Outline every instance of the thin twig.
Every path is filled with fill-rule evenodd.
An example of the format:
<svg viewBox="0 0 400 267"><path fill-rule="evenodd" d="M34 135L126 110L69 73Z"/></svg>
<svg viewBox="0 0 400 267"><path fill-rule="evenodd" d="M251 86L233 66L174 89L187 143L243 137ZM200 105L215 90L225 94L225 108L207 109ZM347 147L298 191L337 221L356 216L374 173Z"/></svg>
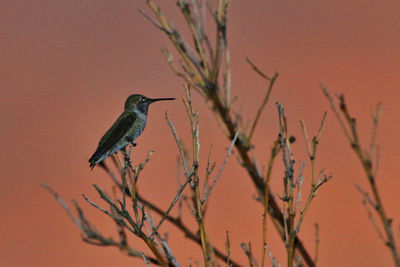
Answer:
<svg viewBox="0 0 400 267"><path fill-rule="evenodd" d="M84 228L78 218L76 218L70 209L67 203L60 197L58 193L51 188L52 187L45 183L40 184L45 188L54 196L57 201L64 209L68 215L74 223L74 224L78 226L78 228L82 231L84 231Z"/></svg>
<svg viewBox="0 0 400 267"><path fill-rule="evenodd" d="M268 168L265 180L265 186L264 201L263 205L264 207L264 211L262 217L263 221L262 226L262 234L263 238L262 243L262 249L261 266L264 267L265 263L267 244L267 218L269 203L269 184L275 159L278 154L280 150L280 142L278 138L274 143L272 148L271 149L271 153L270 158L268 164Z"/></svg>
<svg viewBox="0 0 400 267"><path fill-rule="evenodd" d="M217 174L215 178L209 188L207 192L204 194L203 195L201 202L203 202L204 203L207 199L211 192L217 182L223 171L226 164L231 153L235 143L238 137L239 132L236 132L236 133L232 141L227 154L222 165Z"/></svg>
<svg viewBox="0 0 400 267"><path fill-rule="evenodd" d="M244 243L241 243L240 245L248 258L249 262L249 267L256 267L258 266L253 256L251 245L251 241L250 243L249 241L248 246Z"/></svg>
<svg viewBox="0 0 400 267"><path fill-rule="evenodd" d="M373 167L374 167L374 176L378 175L377 174L378 169L379 165L379 148L376 143L378 128L380 120L381 112L381 103L378 103L376 107L376 108L375 112L372 112L373 129L372 130L370 146L370 150L368 154L369 155L369 159L370 161L375 163Z"/></svg>
<svg viewBox="0 0 400 267"><path fill-rule="evenodd" d="M168 217L170 212L176 203L180 198L182 194L183 190L184 190L188 183L190 183L192 179L192 175L186 179L186 180L179 188L177 193L170 205L166 212L164 214L162 218L156 227L154 227L153 232L149 237L151 240L156 232L157 234L157 232L166 218Z"/></svg>
<svg viewBox="0 0 400 267"><path fill-rule="evenodd" d="M358 191L362 194L363 198L362 202L367 212L369 220L371 221L371 223L373 226L379 237L383 243L386 243L386 241L381 230L380 229L375 218L374 217L368 205L368 204L372 206L375 210L376 206L376 204L372 201L367 192L366 192L362 189L360 185L357 184L355 185Z"/></svg>
<svg viewBox="0 0 400 267"><path fill-rule="evenodd" d="M164 251L165 254L170 264L168 265L171 265L175 267L180 267L180 266L175 257L170 249L168 244L165 238L163 238L155 231L154 222L147 214L148 213L144 212L145 214L145 216L144 216L147 223L148 223L152 230L155 235L161 243L161 245L155 242L158 246L159 246L160 250ZM149 240L153 240L152 239L149 235ZM153 216L151 215L150 215L151 217Z"/></svg>
<svg viewBox="0 0 400 267"><path fill-rule="evenodd" d="M138 9L139 12L147 19L156 27L162 31L169 35L173 34L173 32L164 27L155 20L143 10L142 9Z"/></svg>
<svg viewBox="0 0 400 267"><path fill-rule="evenodd" d="M319 245L320 241L319 236L319 227L318 223L315 223L315 251L314 260L315 264L317 264L319 257Z"/></svg>
<svg viewBox="0 0 400 267"><path fill-rule="evenodd" d="M268 101L273 88L273 86L275 82L279 75L278 73L275 73L273 77L271 78L266 75L262 72L251 62L249 58L246 58L246 61L250 64L254 71L269 82L268 90L267 91L263 101L260 107L252 124L250 132L248 136L248 141L250 141L253 135L259 119L263 110L265 107Z"/></svg>
<svg viewBox="0 0 400 267"><path fill-rule="evenodd" d="M276 263L277 265L275 257L273 257L272 252L273 251L269 250L269 253L268 253L271 260L271 263L272 267L276 267L277 266ZM278 263L278 266L280 267L280 263Z"/></svg>
<svg viewBox="0 0 400 267"><path fill-rule="evenodd" d="M211 144L210 149L208 154L206 170L205 179L203 187L203 196L205 195L208 188L208 184L209 178L214 169L216 165L216 164L214 161L211 165L211 155L213 146Z"/></svg>
<svg viewBox="0 0 400 267"><path fill-rule="evenodd" d="M225 248L227 256L226 262L227 266L228 267L232 266L230 262L230 258L231 248L229 236L229 231L226 231L226 235Z"/></svg>
<svg viewBox="0 0 400 267"><path fill-rule="evenodd" d="M332 98L329 92L325 86L321 84L321 89L328 100L330 104L331 108L335 115L338 121L341 126L344 133L349 142L353 142L351 138L347 128L344 123L344 122L337 109L333 99Z"/></svg>
<svg viewBox="0 0 400 267"><path fill-rule="evenodd" d="M173 134L179 150L180 151L180 155L182 159L182 161L185 171L185 176L188 178L190 175L191 177L190 172L188 166L183 148L175 127L171 120L170 119L167 112L165 113L165 117L171 130Z"/></svg>

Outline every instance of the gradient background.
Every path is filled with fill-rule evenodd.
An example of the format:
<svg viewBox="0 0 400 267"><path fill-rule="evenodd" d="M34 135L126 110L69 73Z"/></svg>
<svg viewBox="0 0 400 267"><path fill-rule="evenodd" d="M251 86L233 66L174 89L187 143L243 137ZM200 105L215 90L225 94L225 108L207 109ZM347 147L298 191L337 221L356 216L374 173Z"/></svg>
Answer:
<svg viewBox="0 0 400 267"><path fill-rule="evenodd" d="M0 229L0 265L5 266L143 266L142 261L124 256L116 248L101 248L85 244L80 239L78 230L50 194L39 185L46 181L66 199L78 199L89 217L105 236L115 235L115 225L80 198L83 192L100 203L91 184L96 183L109 191L110 181L100 169L90 171L87 161L95 149L100 138L121 112L126 97L133 93L142 93L151 97L183 97L182 81L173 75L159 51L162 44L169 44L164 36L137 12L137 8L146 8L145 1L122 0L118 1L16 1L0 1L0 119L2 126L0 133L1 162ZM357 116L362 142L369 142L371 108L380 100L383 104L383 115L378 137L382 154L378 184L388 215L396 218L393 223L397 240L400 214L399 177L400 137L400 3L394 0L376 1L293 1L234 1L230 10L228 33L232 59L233 93L241 97L236 107L248 118L253 118L265 92L265 83L245 62L245 56L249 56L259 68L270 74L277 70L280 74L270 103L263 115L254 138L255 150L260 166L267 163L270 147L278 131L276 108L271 103L279 100L286 108L291 133L299 137L294 149L296 160L307 160L298 120L305 119L310 135L316 133L322 113L330 109L319 88L320 81L326 84L332 93L345 92L352 115ZM320 222L320 266L392 266L392 260L389 252L379 239L368 218L354 185L358 183L367 190L367 181L336 120L330 112L320 147L317 167L333 173L334 179L320 190L305 219L300 236L312 255L314 250L314 222ZM260 259L262 206L253 200L254 188L248 176L232 156L213 194L206 217L206 223L212 243L223 250L226 229L230 231L233 258L246 265L246 258L238 245L251 240L256 257ZM176 192L176 156L178 152L163 113L168 110L180 134L188 141L188 124L181 101L156 104L151 107L148 125L133 154L135 165L143 160L148 150L156 150L155 155L143 173L139 184L141 192L165 209ZM214 143L214 157L219 167L229 143L222 135L205 103L196 95L195 106L200 113L203 171L209 146ZM187 240L171 226L166 224L163 229L170 233L169 243L183 266L188 265L190 255L202 262L200 247ZM284 246L270 224L268 246L280 262L285 263ZM183 21L173 1L165 1L162 5L167 16L179 27ZM272 186L276 193L281 193L281 162L273 171ZM133 237L130 245L140 248L144 246ZM186 212L184 218L194 229L193 220Z"/></svg>

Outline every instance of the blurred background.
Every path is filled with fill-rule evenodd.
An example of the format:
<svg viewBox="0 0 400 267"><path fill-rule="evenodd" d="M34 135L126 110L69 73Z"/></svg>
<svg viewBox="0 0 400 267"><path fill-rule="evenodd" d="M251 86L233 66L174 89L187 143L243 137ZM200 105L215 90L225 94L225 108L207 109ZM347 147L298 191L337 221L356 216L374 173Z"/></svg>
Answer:
<svg viewBox="0 0 400 267"><path fill-rule="evenodd" d="M124 101L130 94L140 93L150 97L177 97L177 101L154 104L150 109L147 127L132 155L133 163L137 164L144 160L150 149L156 153L140 177L139 191L162 208L167 208L177 189L177 148L164 116L166 110L189 148L189 125L181 99L184 94L181 80L173 75L160 51L161 46L169 44L165 36L138 12L138 7L147 10L145 1L120 0L116 1L23 1L0 1L0 122L1 176L0 213L0 265L8 266L144 266L143 261L122 255L117 249L91 246L82 242L77 228L50 194L39 185L43 182L49 183L65 200L77 199L89 218L105 236L116 236L115 224L81 199L82 192L101 204L91 184L95 183L109 191L111 182L99 167L90 172L88 161L99 140L123 110ZM358 118L362 142L366 145L370 139L372 109L380 101L383 105L383 114L377 140L381 147L381 161L377 183L388 215L394 217L395 236L399 242L400 198L399 194L400 120L400 3L394 0L366 1L261 1L252 1L233 1L228 18L228 34L232 65L232 94L240 97L235 107L249 119L254 117L266 91L265 81L257 75L245 61L246 55L264 72L271 75L277 70L280 74L269 103L263 114L253 139L256 146L253 151L261 166L266 165L272 144L278 133L277 113L273 102L278 101L285 106L290 132L298 138L294 146L296 161L307 160L306 146L301 135L299 120L304 118L310 135L316 134L323 112L330 109L318 85L324 83L332 93L345 93L351 113ZM333 173L334 179L321 188L306 217L299 236L312 255L314 250L314 223L318 222L320 229L320 249L319 262L321 266L392 266L391 255L376 233L361 202L362 198L355 188L356 183L368 190L368 184L360 165L333 115L330 111L319 149L317 168ZM253 199L254 188L248 176L232 156L211 197L206 217L206 226L213 244L223 250L226 230L230 231L232 258L247 265L247 259L238 244L251 241L255 257L261 256L262 206ZM213 158L220 167L230 143L222 134L213 116L202 99L196 95L193 106L200 111L201 169L204 173L209 146L214 145ZM170 246L183 266L189 266L189 258L202 262L201 249L166 223L162 229L168 233ZM269 222L268 247L279 262L286 263L284 245ZM167 16L178 29L183 25L183 19L174 1L158 1ZM273 192L281 194L282 164L278 162L273 172L271 184ZM184 219L195 230L193 218L186 211ZM140 249L145 249L139 240L132 238L130 244ZM304 185L305 197L310 181L306 175Z"/></svg>

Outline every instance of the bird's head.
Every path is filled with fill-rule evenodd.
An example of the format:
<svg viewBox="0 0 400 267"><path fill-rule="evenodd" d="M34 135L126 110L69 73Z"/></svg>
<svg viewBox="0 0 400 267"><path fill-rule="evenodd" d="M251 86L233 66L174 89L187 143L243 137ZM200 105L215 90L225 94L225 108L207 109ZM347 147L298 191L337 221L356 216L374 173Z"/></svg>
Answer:
<svg viewBox="0 0 400 267"><path fill-rule="evenodd" d="M136 110L144 114L147 114L148 108L150 104L158 101L171 100L175 100L175 98L160 98L152 99L142 95L138 94L133 94L128 97L125 103L125 111L132 111Z"/></svg>

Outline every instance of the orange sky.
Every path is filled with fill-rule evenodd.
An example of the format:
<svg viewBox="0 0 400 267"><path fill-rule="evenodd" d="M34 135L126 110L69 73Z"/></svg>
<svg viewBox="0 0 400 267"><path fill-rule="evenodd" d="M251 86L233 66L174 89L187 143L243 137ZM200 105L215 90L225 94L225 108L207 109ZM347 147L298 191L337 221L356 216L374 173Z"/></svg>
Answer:
<svg viewBox="0 0 400 267"><path fill-rule="evenodd" d="M97 211L88 206L80 196L84 192L99 203L91 184L96 183L107 189L110 182L99 168L91 172L87 162L99 139L121 112L126 97L133 93L141 93L151 97L183 97L182 82L171 73L160 52L161 44L169 44L164 36L136 11L145 7L145 1L0 1L0 85L1 91L0 120L3 126L0 136L2 178L0 200L0 262L2 266L121 266L143 266L142 262L122 255L114 248L100 248L84 244L80 239L78 230L50 195L40 185L41 181L49 183L66 199L78 199L91 219L106 236L115 235L114 225ZM294 149L296 160L307 160L305 146L300 135L300 119L305 119L310 134L316 132L323 112L329 108L319 89L320 81L329 87L332 93L344 92L353 114L358 117L362 141L369 141L371 108L380 100L383 104L383 117L378 137L382 154L378 185L388 214L396 219L393 223L397 239L400 214L399 200L400 116L400 3L394 0L376 1L233 1L229 17L228 36L231 50L233 93L241 97L237 106L241 107L247 118L253 117L265 91L265 84L244 61L247 55L261 69L268 73L279 72L280 77L254 137L255 149L260 165L265 164L269 155L269 149L278 131L276 108L271 103L278 101L285 106L291 132L299 137ZM374 231L361 204L361 197L354 187L355 182L367 189L367 182L357 160L333 116L329 114L319 151L317 166L333 173L334 179L320 190L305 219L300 236L309 251L314 252L314 222L320 224L320 266L392 266L391 256ZM239 246L241 242L252 241L256 257L260 256L262 207L251 198L255 192L249 178L232 156L212 196L206 220L212 242L223 250L225 230L230 230L233 258L245 264L246 259ZM176 192L176 146L163 114L168 110L181 135L187 138L188 124L181 101L155 104L150 110L150 118L145 132L139 139L133 156L135 165L144 159L148 150L156 150L155 155L143 173L139 184L141 192L165 209ZM200 111L202 160L206 157L210 145L214 143L214 158L219 166L222 162L228 145L203 101L195 96L195 107ZM165 225L172 248L183 267L188 265L190 254L196 260L202 261L199 247L187 240L171 226ZM286 262L283 245L270 225L269 247L280 262ZM182 20L173 1L163 2L165 12L178 28ZM277 166L273 173L272 188L280 194L282 170ZM131 242L139 248L143 247L134 237ZM193 218L186 216L190 225Z"/></svg>

